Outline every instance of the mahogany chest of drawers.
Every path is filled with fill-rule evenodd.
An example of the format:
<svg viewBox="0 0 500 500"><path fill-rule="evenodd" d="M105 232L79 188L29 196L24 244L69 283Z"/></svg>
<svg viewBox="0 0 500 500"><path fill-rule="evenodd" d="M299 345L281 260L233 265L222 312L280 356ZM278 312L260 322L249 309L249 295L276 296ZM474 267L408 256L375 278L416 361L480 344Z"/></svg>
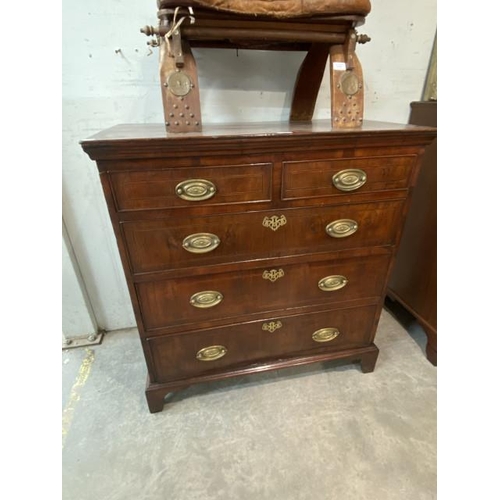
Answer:
<svg viewBox="0 0 500 500"><path fill-rule="evenodd" d="M331 130L329 121L301 125L273 124L206 126L203 133L167 135L162 125L120 125L104 131L82 142L82 148L97 164L130 293L149 375L146 392L150 412L162 411L165 394L199 382L332 359L360 360L362 372L373 371L378 353L374 340L390 270L424 149L436 136L433 128L366 122L361 129Z"/></svg>

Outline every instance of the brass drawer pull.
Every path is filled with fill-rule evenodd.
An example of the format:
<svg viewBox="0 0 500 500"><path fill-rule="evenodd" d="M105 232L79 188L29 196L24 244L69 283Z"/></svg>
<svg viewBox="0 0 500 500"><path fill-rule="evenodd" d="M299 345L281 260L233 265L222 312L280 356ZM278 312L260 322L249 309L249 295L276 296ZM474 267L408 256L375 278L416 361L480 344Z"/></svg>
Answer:
<svg viewBox="0 0 500 500"><path fill-rule="evenodd" d="M264 323L262 326L262 330L264 331L268 331L272 333L283 326L281 322L279 321L273 322L275 321L272 321L268 323Z"/></svg>
<svg viewBox="0 0 500 500"><path fill-rule="evenodd" d="M343 238L351 235L355 233L358 229L358 225L356 221L349 219L340 219L329 223L326 227L326 231L329 236L336 238Z"/></svg>
<svg viewBox="0 0 500 500"><path fill-rule="evenodd" d="M267 217L269 216L264 217L262 224L265 227L269 228L274 231L275 231L286 224L287 222L285 215L277 216L278 215L274 215L271 217Z"/></svg>
<svg viewBox="0 0 500 500"><path fill-rule="evenodd" d="M183 241L183 248L187 251L193 253L201 254L210 252L214 250L218 247L220 243L220 239L216 235L209 233L197 233L187 236Z"/></svg>
<svg viewBox="0 0 500 500"><path fill-rule="evenodd" d="M271 280L269 281L274 282L285 275L285 273L283 269L273 269L271 270L267 270L263 272L262 277L264 279Z"/></svg>
<svg viewBox="0 0 500 500"><path fill-rule="evenodd" d="M217 192L216 186L212 182L202 179L190 179L181 182L176 186L175 191L179 198L189 201L203 201L212 198Z"/></svg>
<svg viewBox="0 0 500 500"><path fill-rule="evenodd" d="M327 292L339 290L346 286L348 282L347 277L340 275L333 275L322 278L318 283L318 287L323 291Z"/></svg>
<svg viewBox="0 0 500 500"><path fill-rule="evenodd" d="M202 291L192 295L190 299L190 304L195 307L200 308L210 308L215 306L221 303L224 297L220 292L216 291Z"/></svg>
<svg viewBox="0 0 500 500"><path fill-rule="evenodd" d="M367 180L367 173L360 169L347 169L339 172L332 177L332 183L338 190L346 192L357 190L365 184Z"/></svg>
<svg viewBox="0 0 500 500"><path fill-rule="evenodd" d="M320 342L319 343L332 341L340 335L340 331L336 328L324 328L314 332L312 335L312 339L316 342Z"/></svg>
<svg viewBox="0 0 500 500"><path fill-rule="evenodd" d="M196 354L196 358L201 361L214 361L221 358L226 355L227 351L227 347L220 345L216 345L210 346L200 349Z"/></svg>

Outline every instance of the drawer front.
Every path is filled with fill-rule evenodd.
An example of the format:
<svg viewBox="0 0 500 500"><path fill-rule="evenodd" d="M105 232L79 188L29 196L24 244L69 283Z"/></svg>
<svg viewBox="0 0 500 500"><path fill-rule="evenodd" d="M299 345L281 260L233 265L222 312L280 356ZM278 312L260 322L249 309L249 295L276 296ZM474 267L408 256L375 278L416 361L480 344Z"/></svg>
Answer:
<svg viewBox="0 0 500 500"><path fill-rule="evenodd" d="M416 156L389 156L385 157L376 157L283 162L282 199L287 200L307 198L343 196L347 194L366 193L381 191L407 188L412 168L416 160Z"/></svg>
<svg viewBox="0 0 500 500"><path fill-rule="evenodd" d="M181 267L189 267L239 261L256 258L275 257L305 253L315 253L370 246L391 245L394 241L402 211L403 201L298 209L293 209L196 217L183 217L150 221L131 221L122 223L122 230L129 254L132 270L136 273L146 273Z"/></svg>
<svg viewBox="0 0 500 500"><path fill-rule="evenodd" d="M196 333L181 335L170 335L148 339L148 343L152 354L157 382L166 382L267 360L278 357L282 358L306 353L347 349L368 345L374 318L376 306L346 309L288 317L279 317L266 320L200 331Z"/></svg>
<svg viewBox="0 0 500 500"><path fill-rule="evenodd" d="M380 255L358 258L333 261L260 268L236 272L142 283L136 284L144 323L146 330L215 320L268 311L273 311L323 303L337 304L347 300L379 297L382 292L390 259L390 255Z"/></svg>
<svg viewBox="0 0 500 500"><path fill-rule="evenodd" d="M174 207L186 207L206 205L214 205L269 201L271 200L272 163L258 163L249 165L224 166L205 168L177 168L149 171L129 171L110 174L114 194L118 211L125 211L151 209L162 209Z"/></svg>

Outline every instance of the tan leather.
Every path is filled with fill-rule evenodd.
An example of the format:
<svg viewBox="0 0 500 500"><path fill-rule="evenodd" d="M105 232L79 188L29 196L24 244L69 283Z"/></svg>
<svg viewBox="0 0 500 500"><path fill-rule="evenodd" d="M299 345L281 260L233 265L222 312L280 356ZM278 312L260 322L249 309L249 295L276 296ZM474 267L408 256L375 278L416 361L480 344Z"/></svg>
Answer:
<svg viewBox="0 0 500 500"><path fill-rule="evenodd" d="M238 14L264 16L279 18L286 18L317 15L345 15L349 14L365 16L370 12L371 8L370 0L192 0L188 1L184 0L160 0L159 3L163 8L172 8L176 6L187 6L207 8Z"/></svg>

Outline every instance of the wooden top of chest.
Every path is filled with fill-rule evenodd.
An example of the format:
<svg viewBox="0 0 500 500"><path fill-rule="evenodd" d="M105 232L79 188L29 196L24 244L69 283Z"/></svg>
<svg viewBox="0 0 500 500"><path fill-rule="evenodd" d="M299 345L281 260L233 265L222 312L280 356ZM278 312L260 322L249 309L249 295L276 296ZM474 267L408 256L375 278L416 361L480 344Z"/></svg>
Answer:
<svg viewBox="0 0 500 500"><path fill-rule="evenodd" d="M81 145L85 152L94 160L127 157L152 157L164 155L166 151L184 156L188 156L202 152L219 151L237 152L249 147L261 151L275 151L279 148L287 150L300 149L314 149L318 147L338 148L347 147L427 145L436 137L436 128L428 127L372 121L366 121L361 128L351 129L331 129L330 120L319 120L309 123L269 122L209 124L204 126L203 131L168 135L163 124L120 124L99 132L85 140L81 141Z"/></svg>

